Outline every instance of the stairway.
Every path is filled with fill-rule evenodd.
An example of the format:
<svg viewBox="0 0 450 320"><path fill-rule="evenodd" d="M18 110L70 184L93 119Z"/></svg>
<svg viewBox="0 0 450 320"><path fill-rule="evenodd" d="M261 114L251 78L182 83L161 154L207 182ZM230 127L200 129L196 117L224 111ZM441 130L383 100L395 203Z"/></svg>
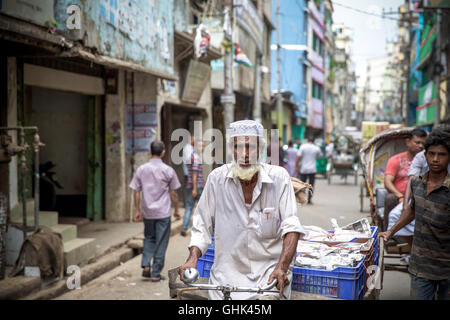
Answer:
<svg viewBox="0 0 450 320"><path fill-rule="evenodd" d="M46 226L50 228L54 231L61 234L64 248L64 253L65 271L69 265L78 265L87 261L94 256L96 247L95 246L95 238L77 238L77 225L71 224L58 224L58 212L52 211L39 211L39 226ZM20 203L11 210L10 219L10 223L22 225L23 221L22 210L22 204ZM27 226L34 226L34 199L27 199Z"/></svg>

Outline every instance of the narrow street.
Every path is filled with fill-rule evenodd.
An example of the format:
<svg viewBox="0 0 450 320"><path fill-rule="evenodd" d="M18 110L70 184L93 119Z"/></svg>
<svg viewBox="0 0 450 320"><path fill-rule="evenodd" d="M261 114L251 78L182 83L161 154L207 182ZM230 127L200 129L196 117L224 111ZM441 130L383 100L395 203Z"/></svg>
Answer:
<svg viewBox="0 0 450 320"><path fill-rule="evenodd" d="M67 293L57 298L59 300L70 300L74 299L95 300L109 299L152 300L170 299L168 285L168 280L153 284L149 279L142 278L140 265L141 261L141 254L129 261L76 290ZM365 217L369 217L368 205L368 198L364 198L364 213L359 212L359 185L353 185L353 178L348 179L347 184L337 176L333 176L332 184L328 185L327 180L320 178L316 180L316 189L312 205L305 205L299 209L300 222L304 225L314 225L324 228L331 229L330 218L336 218L340 226ZM380 298L386 300L409 299L409 274L393 271L386 271L384 275L383 288ZM166 264L163 271L163 275L167 276L167 270L174 268L184 263L187 257L187 246L189 242L189 237L183 237L178 234L170 239L166 257Z"/></svg>

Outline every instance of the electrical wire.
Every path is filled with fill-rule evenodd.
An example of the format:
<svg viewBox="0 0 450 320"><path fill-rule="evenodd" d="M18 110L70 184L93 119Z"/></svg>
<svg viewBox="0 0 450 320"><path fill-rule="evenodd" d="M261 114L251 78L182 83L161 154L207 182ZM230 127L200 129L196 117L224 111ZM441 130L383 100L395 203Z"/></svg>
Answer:
<svg viewBox="0 0 450 320"><path fill-rule="evenodd" d="M400 21L404 20L400 18L389 17L371 12L366 11L356 8L342 4L332 1L333 5L341 6L341 7L345 8L361 13L368 15L374 16L383 19L391 20L396 21Z"/></svg>

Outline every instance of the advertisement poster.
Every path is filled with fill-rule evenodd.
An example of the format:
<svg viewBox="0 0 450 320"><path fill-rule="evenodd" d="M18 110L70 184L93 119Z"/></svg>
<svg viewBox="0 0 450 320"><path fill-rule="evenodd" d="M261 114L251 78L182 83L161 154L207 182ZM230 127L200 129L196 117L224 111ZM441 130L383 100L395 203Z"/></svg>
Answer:
<svg viewBox="0 0 450 320"><path fill-rule="evenodd" d="M158 123L156 103L142 104L128 104L126 107L127 114L126 115L126 153L133 153L133 147L135 152L149 152L151 142L156 138L156 127Z"/></svg>

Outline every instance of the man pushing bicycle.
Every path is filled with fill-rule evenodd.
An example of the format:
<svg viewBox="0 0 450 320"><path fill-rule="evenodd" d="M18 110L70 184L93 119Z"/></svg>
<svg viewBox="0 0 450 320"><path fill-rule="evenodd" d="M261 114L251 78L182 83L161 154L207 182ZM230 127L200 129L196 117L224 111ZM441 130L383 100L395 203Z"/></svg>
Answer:
<svg viewBox="0 0 450 320"><path fill-rule="evenodd" d="M232 284L236 286L253 287L264 287L276 279L279 292L262 294L245 292L231 292L231 299L263 299L268 295L290 299L293 261L299 238L304 232L297 215L297 205L293 187L288 172L280 166L270 165L261 162L261 156L265 147L262 125L252 120L236 121L230 125L230 139L227 145L233 153L233 161L212 171L208 178L194 214L188 260L178 269L181 281L186 268L196 268L198 260L206 251L211 242L212 234L215 239L215 258L210 274L210 283L216 285ZM222 299L222 293L215 290L209 290L209 299Z"/></svg>

